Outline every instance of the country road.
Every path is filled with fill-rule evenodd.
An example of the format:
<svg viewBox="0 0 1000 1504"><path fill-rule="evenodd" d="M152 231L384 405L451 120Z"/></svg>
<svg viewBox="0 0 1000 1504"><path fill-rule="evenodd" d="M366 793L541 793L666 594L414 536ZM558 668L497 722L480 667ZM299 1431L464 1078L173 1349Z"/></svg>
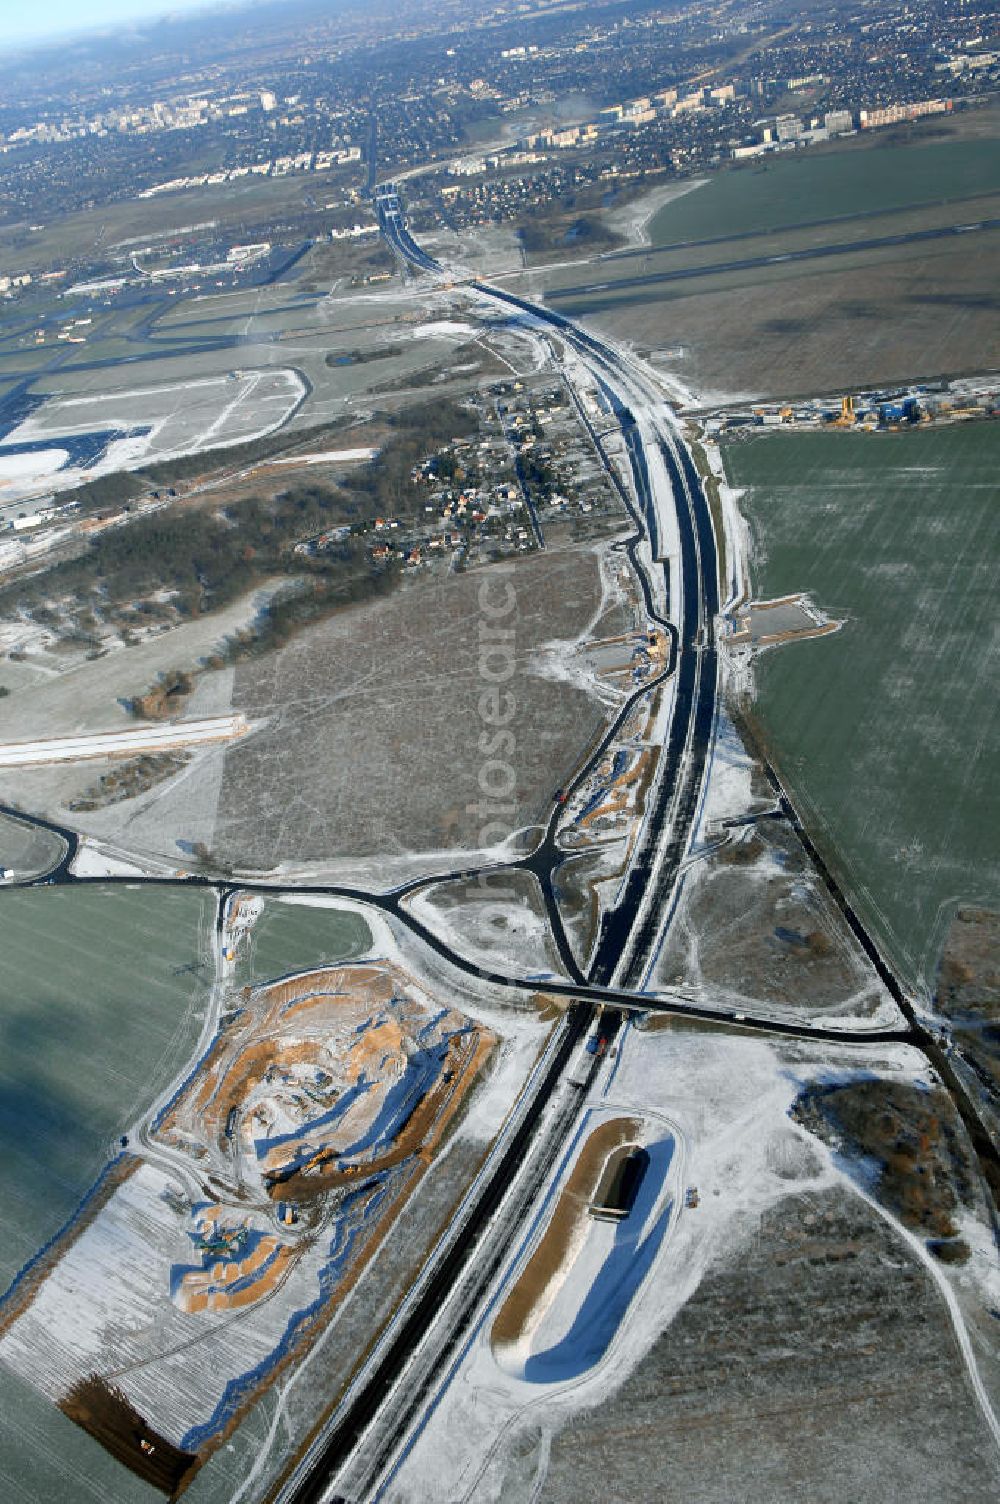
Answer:
<svg viewBox="0 0 1000 1504"><path fill-rule="evenodd" d="M540 1192L561 1144L568 1139L581 1108L566 1080L574 1045L595 1020L613 1038L625 1010L658 1011L662 1003L640 993L663 930L696 817L715 721L719 668L714 636L719 605L717 556L711 517L697 471L658 390L637 361L557 314L480 281L471 282L474 294L512 308L514 317L557 332L583 361L608 400L624 438L638 509L621 493L649 549L653 570L664 569L659 540L674 526L680 547L680 597L668 622L654 607L656 593L634 547L630 551L651 617L669 626L674 640L666 677L677 678L673 714L640 834L613 906L606 912L585 981L545 985L545 990L577 1000L565 1018L551 1067L522 1094L515 1133L502 1134L493 1151L501 1168L465 1213L460 1234L430 1255L419 1294L387 1331L343 1399L271 1499L277 1504L377 1500L425 1405L435 1403L434 1375L440 1381L505 1260L511 1232ZM830 1030L729 1013L727 1024L817 1040L911 1043L947 1070L942 1050L923 1025L810 844L810 854L906 1018L905 1026L891 1031ZM412 240L394 185L376 191L376 206L384 239L415 271L441 277L445 270ZM560 857L556 839L558 812L554 811L531 868L549 890ZM982 1126L950 1070L948 1084L970 1132ZM651 484L650 446L656 446L667 487ZM981 1164L996 1152L981 1130L974 1140ZM420 938L443 955L450 949L426 929ZM509 986L498 974L475 967L480 979ZM665 1011L690 1012L680 1000L670 1000ZM416 934L417 921L399 911Z"/></svg>
<svg viewBox="0 0 1000 1504"><path fill-rule="evenodd" d="M1000 1157L939 1041L917 1012L814 846L778 778L765 763L777 800L770 817L788 820L902 1017L896 1028L833 1027L711 1006L665 989L647 992L700 812L717 722L720 693L718 554L711 510L691 454L653 373L636 356L557 313L479 279L466 279L464 291L484 307L502 308L510 323L564 344L600 395L621 439L628 480L594 429L577 392L570 389L594 447L634 526L624 544L648 614L670 642L662 671L629 694L562 792L573 794L607 752L636 705L669 681L672 687L670 711L626 868L604 911L590 955L576 955L559 909L556 877L567 856L559 842L564 798L555 799L534 850L510 861L421 877L380 892L343 884L257 881L204 872L91 877L73 871L80 847L79 833L44 818L0 804L0 813L58 836L64 848L49 870L4 887L100 885L211 887L222 911L230 893L315 895L375 909L460 973L526 1001L539 990L566 1001L566 1010L470 1188L406 1298L334 1407L268 1497L271 1504L318 1504L348 1496L354 1504L374 1499L456 1356L489 1290L502 1278L512 1237L540 1196L577 1124L587 1087L599 1072L601 1056L584 1057L587 1036L612 1046L627 1014L660 1014L763 1036L862 1046L906 1043L924 1054L953 1099L995 1200L1000 1196ZM469 959L413 913L407 899L427 884L516 870L533 873L541 886L551 936L562 966L562 977L529 980ZM368 165L381 233L395 254L436 291L451 273L413 241L395 185L376 185L374 127Z"/></svg>

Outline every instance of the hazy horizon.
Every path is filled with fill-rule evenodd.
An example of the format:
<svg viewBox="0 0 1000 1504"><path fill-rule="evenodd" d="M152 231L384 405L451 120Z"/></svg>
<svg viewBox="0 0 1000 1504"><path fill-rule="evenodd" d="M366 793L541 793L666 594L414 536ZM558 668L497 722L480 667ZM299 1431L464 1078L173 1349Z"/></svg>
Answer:
<svg viewBox="0 0 1000 1504"><path fill-rule="evenodd" d="M11 7L5 7L3 37L7 47L23 47L57 41L61 37L154 21L200 11L209 11L222 8L226 0L147 0L92 0L84 15L76 0L51 0L41 13L27 7L10 14Z"/></svg>

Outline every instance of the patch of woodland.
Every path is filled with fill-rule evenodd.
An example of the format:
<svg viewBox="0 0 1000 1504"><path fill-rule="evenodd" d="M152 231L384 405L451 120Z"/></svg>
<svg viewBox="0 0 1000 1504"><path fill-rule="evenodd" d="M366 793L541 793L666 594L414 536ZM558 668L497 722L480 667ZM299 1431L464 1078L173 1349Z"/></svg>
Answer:
<svg viewBox="0 0 1000 1504"><path fill-rule="evenodd" d="M190 754L185 752L168 751L146 754L117 764L71 801L68 807L73 811L90 811L110 806L141 795L173 776L190 762Z"/></svg>
<svg viewBox="0 0 1000 1504"><path fill-rule="evenodd" d="M938 1257L950 1262L963 1262L969 1249L957 1235L955 1217L960 1207L973 1205L977 1195L973 1155L965 1131L946 1094L941 1089L871 1077L862 1080L810 1086L794 1103L790 1115L872 1177L874 1195L910 1229L928 1240L928 1245Z"/></svg>

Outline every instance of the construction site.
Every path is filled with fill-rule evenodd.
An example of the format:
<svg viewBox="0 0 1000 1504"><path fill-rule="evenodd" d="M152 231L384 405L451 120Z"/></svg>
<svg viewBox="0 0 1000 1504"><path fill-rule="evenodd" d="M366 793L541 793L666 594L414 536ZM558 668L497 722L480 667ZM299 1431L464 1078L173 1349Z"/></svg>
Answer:
<svg viewBox="0 0 1000 1504"><path fill-rule="evenodd" d="M913 426L941 425L1000 416L1000 397L994 377L963 378L949 383L910 384L849 392L838 397L826 396L796 401L756 403L748 410L727 403L712 412L706 421L707 432L777 427L872 432L897 432Z"/></svg>
<svg viewBox="0 0 1000 1504"><path fill-rule="evenodd" d="M585 951L594 940L605 905L612 900L621 873L627 866L640 830L649 784L656 772L662 728L671 703L669 687L659 687L639 699L622 721L616 734L582 780L565 796L565 815L559 826L559 845L568 857L560 871L560 901L564 920L577 945ZM632 653L628 674L636 685L653 680L666 662L666 642L661 633L640 633L621 640L624 650Z"/></svg>
<svg viewBox="0 0 1000 1504"><path fill-rule="evenodd" d="M463 1016L449 1010L432 1012L397 968L384 963L307 973L252 992L246 1008L237 1010L199 1070L156 1124L156 1140L195 1158L237 1199L287 1202L280 1218L286 1227L310 1220L296 1203L379 1176L435 1142L488 1044ZM219 1208L209 1218L219 1226Z"/></svg>
<svg viewBox="0 0 1000 1504"><path fill-rule="evenodd" d="M492 1032L433 998L397 964L379 961L298 973L258 987L229 988L215 1037L196 1065L110 1165L61 1236L17 1278L0 1313L0 1351L6 1364L43 1392L138 1476L173 1496L183 1491L202 1464L295 1355L315 1340L361 1274L428 1166L496 1041ZM256 916L235 903L225 926L223 958L236 952Z"/></svg>
<svg viewBox="0 0 1000 1504"><path fill-rule="evenodd" d="M732 628L726 639L730 650L746 647L759 648L795 640L827 635L840 629L842 622L830 619L805 596L799 593L772 600L753 600L737 608L733 616Z"/></svg>

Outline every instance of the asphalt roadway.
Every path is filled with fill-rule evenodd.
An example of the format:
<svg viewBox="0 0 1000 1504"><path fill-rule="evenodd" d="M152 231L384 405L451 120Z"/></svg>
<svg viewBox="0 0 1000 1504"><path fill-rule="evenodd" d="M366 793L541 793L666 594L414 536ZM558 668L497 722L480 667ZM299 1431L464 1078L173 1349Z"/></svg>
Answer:
<svg viewBox="0 0 1000 1504"><path fill-rule="evenodd" d="M854 931L904 1015L906 1027L880 1030L834 1029L703 1007L680 997L651 997L635 989L662 928L699 799L715 712L718 670L713 623L719 608L714 532L700 480L686 448L664 422L653 429L674 493L681 554L680 624L669 623L672 649L664 677L677 675L675 710L639 852L600 933L589 977L583 977L561 933L560 955L573 961L569 981L529 981L479 966L457 953L407 910L405 899L429 878L380 894L338 885L296 886L296 892L321 894L375 907L395 919L452 966L485 983L527 995L540 991L567 999L568 1008L541 1070L513 1113L508 1131L494 1147L488 1174L477 1182L476 1196L429 1259L423 1276L345 1396L272 1497L284 1504L330 1499L332 1482L365 1439L366 1475L376 1483L430 1394L425 1384L397 1394L398 1381L422 1346L442 1304L461 1286L461 1309L434 1330L435 1370L454 1353L481 1297L502 1267L507 1243L490 1232L504 1205L530 1206L576 1117L580 1098L566 1084L567 1069L587 1032L595 1028L608 1043L615 1037L625 1012L660 1013L753 1033L839 1044L909 1043L927 1054L956 1102L993 1186L1000 1186L997 1155L942 1050L922 1022L821 860L776 781L782 815L791 819ZM553 311L478 282L474 289L557 331L577 349L604 382L624 437L641 510L626 502L636 524L630 556L643 536L649 539L656 567L662 563L643 435L624 395L642 387L641 373L627 365L622 354ZM223 894L230 885L266 895L286 893L289 886L254 882L229 885L210 876L79 878L70 871L80 843L75 831L0 805L1 812L53 832L65 843L60 861L36 883L111 883L210 886ZM396 194L376 189L376 206L383 235L397 253L419 271L440 273L443 269L412 241ZM556 840L561 808L555 806L537 851L516 863L542 877L549 915L558 914L551 879L561 858ZM600 757L634 702L633 696L574 781L576 786ZM639 569L647 610L660 621L645 574ZM626 953L630 957L620 984L612 980ZM393 1396L392 1412L380 1419L388 1397ZM637 277L616 286L657 280ZM750 258L734 267L771 258Z"/></svg>
<svg viewBox="0 0 1000 1504"><path fill-rule="evenodd" d="M775 1035L838 1043L914 1043L942 1055L910 1010L906 1028L875 1031L831 1030L731 1012L722 1014L677 1000L656 1000L608 984L629 944L634 946L626 977L631 984L644 968L689 839L714 721L717 678L714 619L719 607L714 531L700 482L687 449L662 429L658 438L677 504L683 601L670 664L679 674L674 715L645 835L613 910L604 920L588 982L544 983L543 991L572 999L547 1070L531 1092L516 1130L496 1160L495 1170L457 1234L431 1260L420 1292L381 1341L374 1356L273 1498L277 1504L332 1504L331 1481L345 1474L354 1497L371 1498L426 1403L433 1402L432 1382L444 1372L505 1258L512 1217L537 1196L579 1111L565 1087L565 1071L584 1032L595 1024L613 1039L624 1011L660 1011ZM553 312L478 282L475 289L555 328L610 377L622 375L620 354ZM642 436L627 405L606 385L623 432L641 509L638 520L657 558L659 551ZM417 270L438 273L442 268L412 242L396 195L376 200L387 243ZM479 979L500 986L528 986L479 966L471 968ZM555 811L546 833L545 863L555 862ZM424 942L454 961L449 947L420 925ZM454 1294L448 1321L434 1319ZM894 996L903 994L884 965ZM415 1366L422 1351L425 1361L417 1379ZM417 933L412 915L398 914ZM647 606L651 604L648 580L643 583ZM544 872L551 889L552 865Z"/></svg>

